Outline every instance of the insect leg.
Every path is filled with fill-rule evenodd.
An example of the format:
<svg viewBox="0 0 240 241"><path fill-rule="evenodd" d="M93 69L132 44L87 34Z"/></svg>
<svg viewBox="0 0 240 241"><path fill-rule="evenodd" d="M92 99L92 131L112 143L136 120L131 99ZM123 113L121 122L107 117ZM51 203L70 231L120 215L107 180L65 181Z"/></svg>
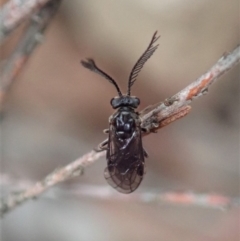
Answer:
<svg viewBox="0 0 240 241"><path fill-rule="evenodd" d="M149 155L148 155L147 151L143 148L144 157L148 158Z"/></svg>
<svg viewBox="0 0 240 241"><path fill-rule="evenodd" d="M108 139L105 140L101 143L99 144L97 148L93 149L97 152L100 152L106 150L107 150L106 144L107 146L108 142Z"/></svg>
<svg viewBox="0 0 240 241"><path fill-rule="evenodd" d="M151 133L157 133L157 130L159 126L159 123L157 115L153 115L147 122L146 124L145 122L145 126L142 126L141 129L143 133L143 135L145 135Z"/></svg>
<svg viewBox="0 0 240 241"><path fill-rule="evenodd" d="M108 134L109 133L109 129L104 129L103 132L104 134Z"/></svg>

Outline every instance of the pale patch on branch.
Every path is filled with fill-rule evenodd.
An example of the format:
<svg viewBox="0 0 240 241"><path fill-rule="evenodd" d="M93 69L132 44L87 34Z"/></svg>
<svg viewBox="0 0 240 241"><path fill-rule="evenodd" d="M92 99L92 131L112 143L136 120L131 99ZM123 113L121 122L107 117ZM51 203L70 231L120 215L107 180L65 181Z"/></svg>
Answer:
<svg viewBox="0 0 240 241"><path fill-rule="evenodd" d="M49 0L20 0L22 1L16 0L9 0L0 10L0 45L6 37L16 28L26 19L32 14L36 12L42 8L47 2L52 2Z"/></svg>

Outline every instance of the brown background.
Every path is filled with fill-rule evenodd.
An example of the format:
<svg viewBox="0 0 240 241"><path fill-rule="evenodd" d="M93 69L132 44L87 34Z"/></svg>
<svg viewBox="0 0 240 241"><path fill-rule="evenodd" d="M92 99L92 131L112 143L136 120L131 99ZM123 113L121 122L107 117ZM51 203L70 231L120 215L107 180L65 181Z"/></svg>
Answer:
<svg viewBox="0 0 240 241"><path fill-rule="evenodd" d="M16 80L10 91L5 104L5 114L1 125L3 146L2 170L18 180L39 180L56 168L67 164L90 150L106 137L101 131L108 126L108 118L113 112L109 103L110 99L116 95L115 89L105 80L81 67L78 61L86 57L93 57L101 68L117 80L122 90L126 91L127 80L130 70L147 46L155 30L161 35L159 48L145 66L131 92L142 99L140 109L164 99L174 94L208 70L220 57L224 52L232 50L239 42L239 0L156 1L152 0L113 1L107 0L97 1L91 0L87 1L73 0L64 2L58 14L47 31L44 42L34 53L24 70ZM154 205L131 202L107 201L72 195L70 189L84 184L107 185L102 174L107 162L103 159L86 169L83 176L61 185L65 194L59 198L54 197L54 188L35 202L28 202L15 210L4 218L1 224L3 241L77 240L120 241L124 240L211 241L239 240L239 210L235 208L225 212L213 209L165 205ZM191 114L185 118L163 129L157 134L144 138L144 145L150 156L147 160L147 174L138 191L163 190L192 190L196 192L213 192L231 196L239 196L239 65L211 87L208 95L194 102ZM16 40L14 34L3 47L2 59L6 58Z"/></svg>

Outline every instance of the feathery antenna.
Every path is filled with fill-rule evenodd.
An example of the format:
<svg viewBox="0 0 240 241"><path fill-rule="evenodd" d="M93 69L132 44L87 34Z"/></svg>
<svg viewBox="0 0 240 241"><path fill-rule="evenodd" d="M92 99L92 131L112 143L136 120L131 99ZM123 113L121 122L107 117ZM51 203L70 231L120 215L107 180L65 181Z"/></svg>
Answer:
<svg viewBox="0 0 240 241"><path fill-rule="evenodd" d="M156 31L153 36L149 45L145 51L138 60L134 66L130 74L128 84L128 96L130 96L131 92L131 87L134 83L136 80L139 73L143 67L145 63L152 55L155 51L159 45L160 44L158 44L154 46L154 44L160 37L159 35L157 38L157 31Z"/></svg>
<svg viewBox="0 0 240 241"><path fill-rule="evenodd" d="M86 68L102 76L107 79L111 83L115 86L120 97L122 96L122 94L119 87L113 78L111 77L103 71L97 67L93 59L87 59L86 61L84 60L81 61L81 64Z"/></svg>

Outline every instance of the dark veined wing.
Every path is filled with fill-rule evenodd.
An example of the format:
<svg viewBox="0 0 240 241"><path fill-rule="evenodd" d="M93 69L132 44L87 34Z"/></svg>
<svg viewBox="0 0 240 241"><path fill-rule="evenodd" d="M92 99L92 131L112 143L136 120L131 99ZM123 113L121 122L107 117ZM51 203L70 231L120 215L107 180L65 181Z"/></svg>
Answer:
<svg viewBox="0 0 240 241"><path fill-rule="evenodd" d="M142 146L141 131L140 127L137 127L133 133L131 138L125 140L121 139L116 136L115 129L113 125L111 125L109 131L109 139L107 155L108 166L106 168L104 174L105 178L110 185L117 190L122 193L130 193L137 189L141 182L143 178L145 173L144 169L145 165L144 158L144 151Z"/></svg>

